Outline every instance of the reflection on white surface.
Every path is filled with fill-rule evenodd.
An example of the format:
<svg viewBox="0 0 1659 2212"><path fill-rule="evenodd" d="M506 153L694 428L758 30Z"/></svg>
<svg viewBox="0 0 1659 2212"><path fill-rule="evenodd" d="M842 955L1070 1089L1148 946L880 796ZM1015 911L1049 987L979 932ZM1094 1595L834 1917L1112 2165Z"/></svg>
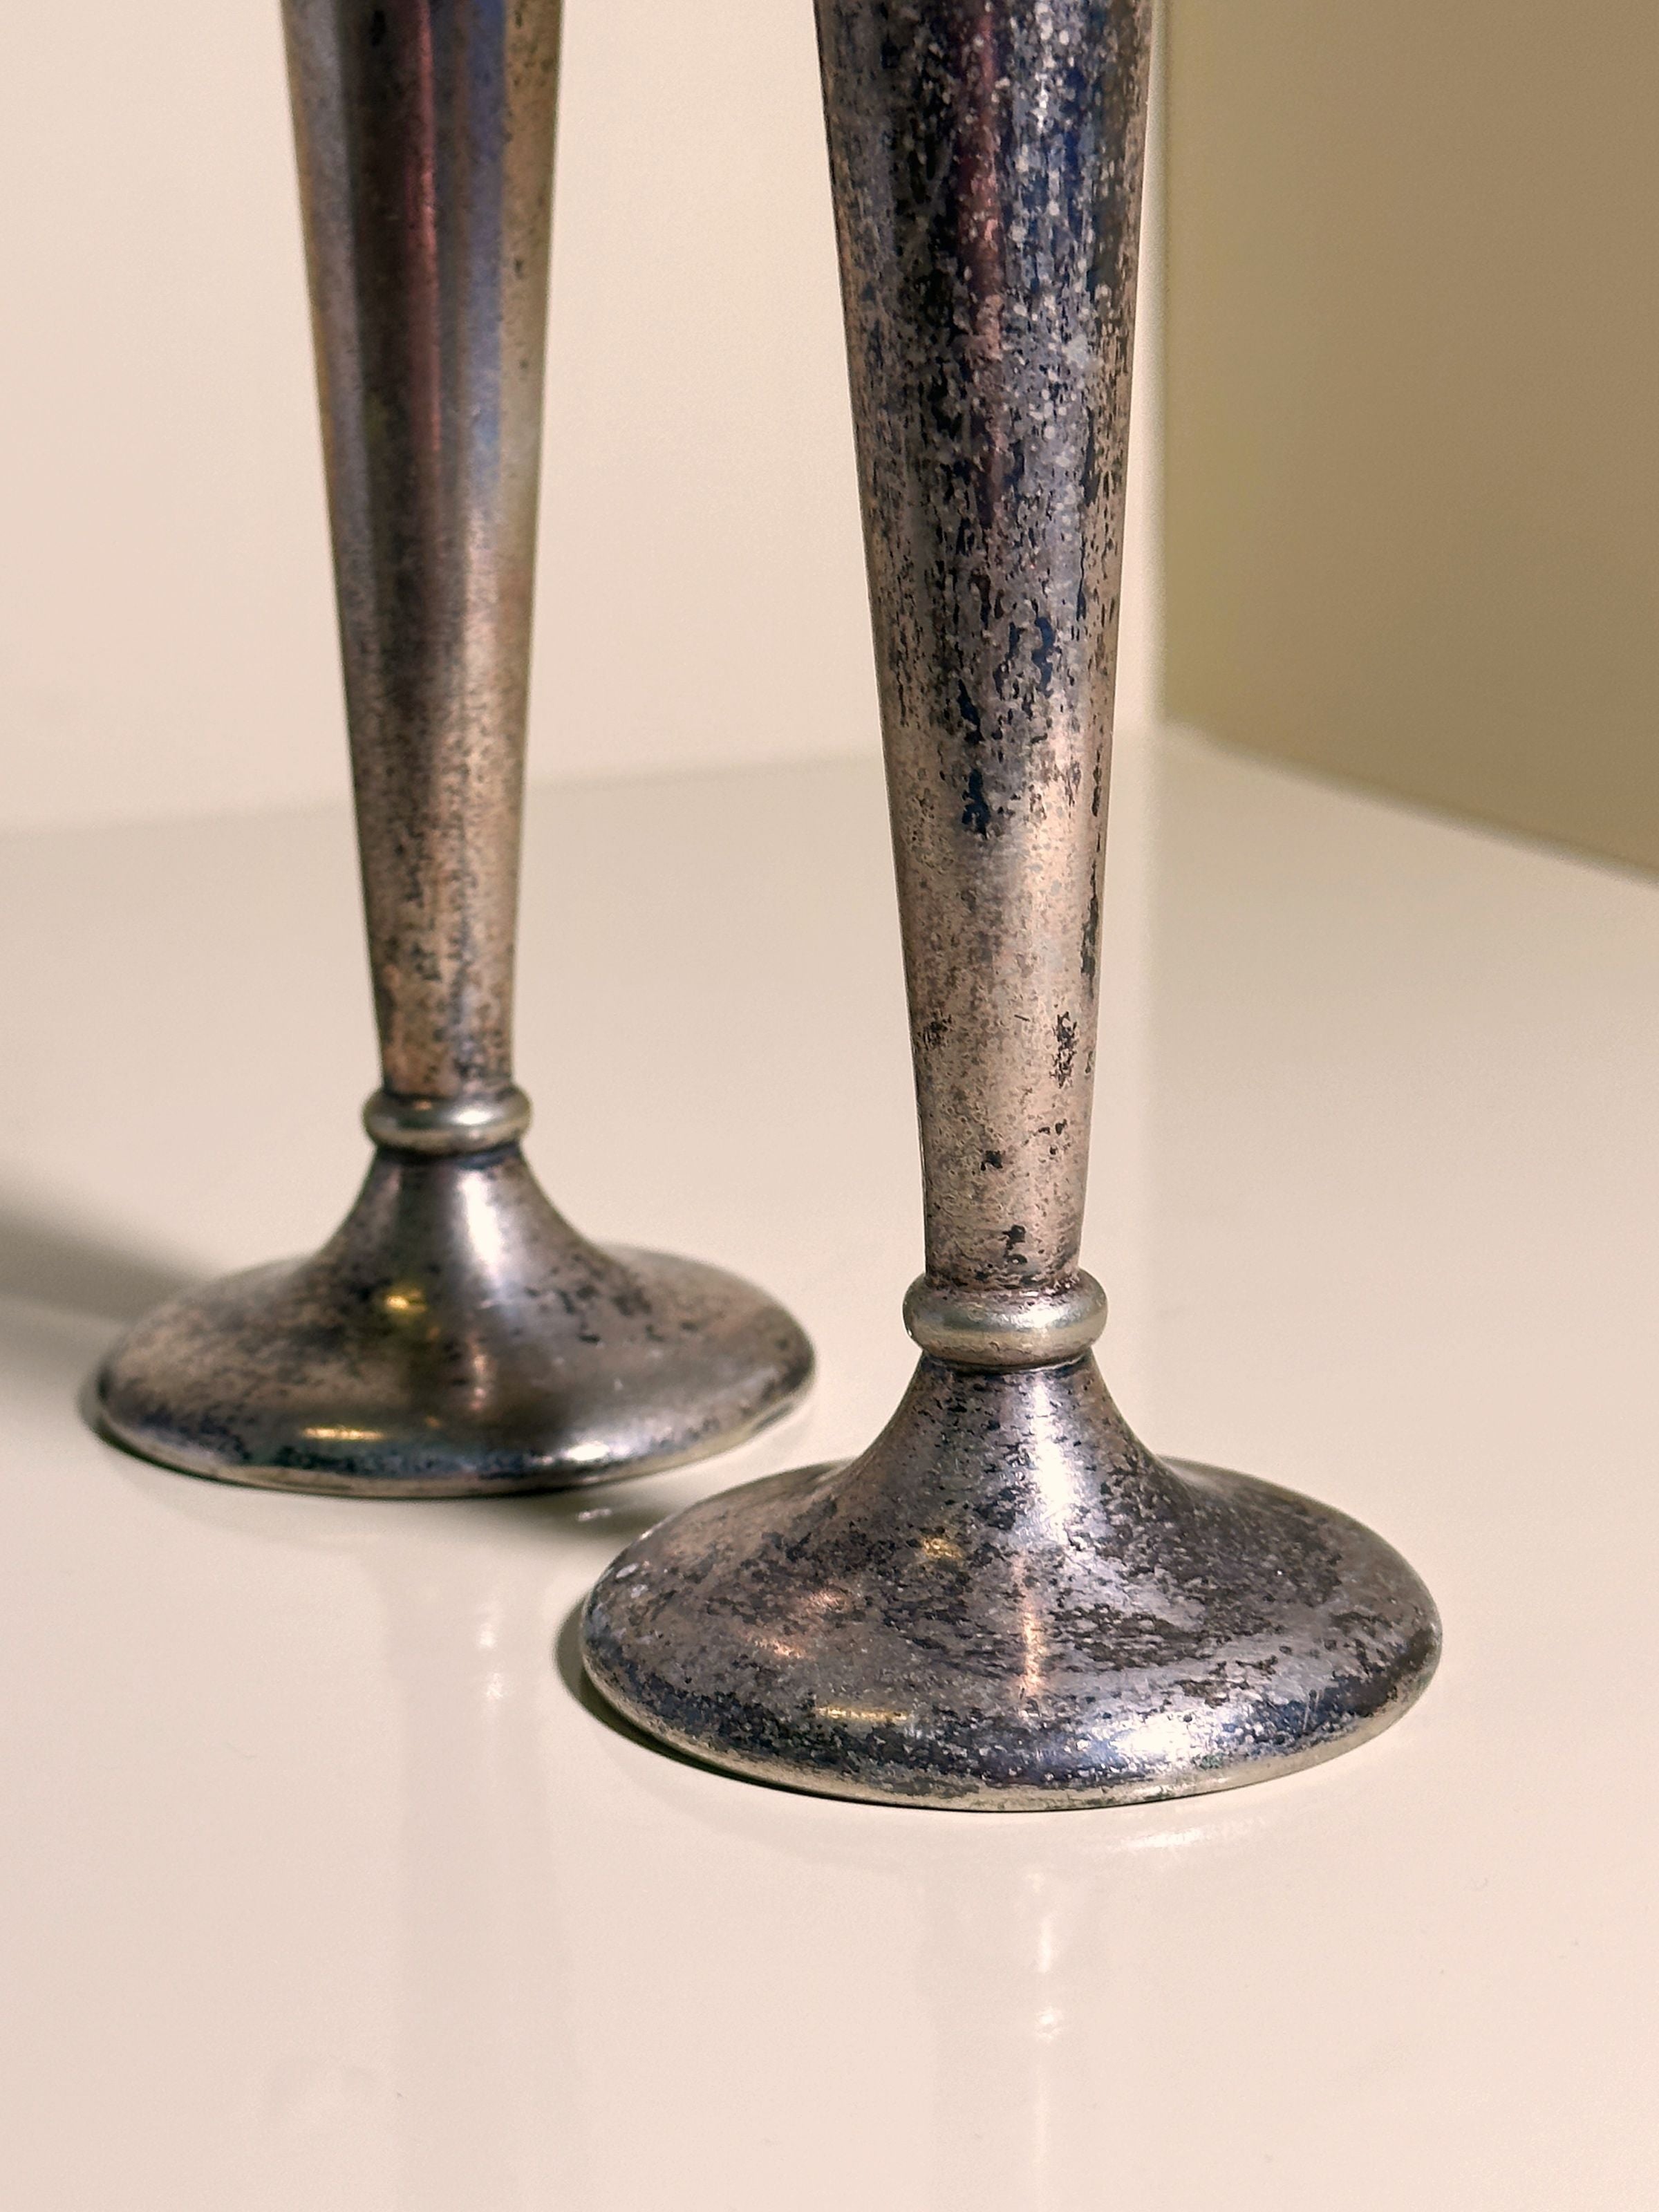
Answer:
<svg viewBox="0 0 1659 2212"><path fill-rule="evenodd" d="M398 2076L404 2101L396 2203L425 2212L474 2203L515 2208L594 2203L580 2109L570 2094L576 2022L568 2000L572 1975L560 1934L559 1870L538 1784L536 1690L544 1659L529 1630L539 1613L533 1594L476 1534L440 1528L431 1534L437 1558L411 1560L404 1546L376 1565L377 1594L387 1626L389 1672L401 1705L404 1827L398 1869L401 1923ZM450 1547L469 1553L472 1570L459 1588Z"/></svg>
<svg viewBox="0 0 1659 2212"><path fill-rule="evenodd" d="M44 1195L0 1270L0 1945L9 2212L1528 2212L1659 2202L1649 2126L1652 1789L1614 1685L1644 1680L1656 1499L1647 1466L1659 1215L1659 892L1177 745L1157 847L1152 1091L1138 1201L1102 1149L1089 1261L1136 1333L1105 1341L1125 1410L1156 1441L1314 1489L1377 1524L1424 1569L1449 1623L1443 1674L1401 1729L1334 1764L1236 1795L1103 1814L991 1817L881 1810L743 1785L652 1751L584 1705L568 1675L571 1616L599 1566L659 1513L723 1483L855 1449L891 1412L911 1364L895 1317L917 1244L914 1123L878 784L840 772L564 795L576 828L527 873L526 956L568 960L557 1006L526 1006L526 1079L544 1111L549 1184L584 1228L717 1257L779 1291L815 1328L823 1370L811 1408L721 1462L587 1498L399 1506L238 1490L153 1470L94 1439L73 1402L111 1328L25 1297L122 1316L174 1282L173 1250L222 1267L298 1249L331 1224L361 1164L349 1039L367 1034L362 979L280 899L306 879L307 825L170 831L130 877L44 845L0 856L0 1019L23 1065L58 1070L49 1099L15 1085L0 1122L0 1189L80 1192L57 1254ZM326 1040L340 1124L257 1077ZM105 1073L123 1067L118 1147Z"/></svg>
<svg viewBox="0 0 1659 2212"><path fill-rule="evenodd" d="M1110 1999L1109 1887L1091 1873L1050 1866L1040 1846L1023 1864L1011 1863L990 1881L969 1880L943 1887L932 1899L927 1972L939 1993L935 2020L937 2069L934 2130L939 2157L933 2203L941 2211L965 2202L1005 2204L1013 2212L1042 2212L1069 2203L1091 2149L1111 2124L1109 2079L1099 2047L1103 2007Z"/></svg>

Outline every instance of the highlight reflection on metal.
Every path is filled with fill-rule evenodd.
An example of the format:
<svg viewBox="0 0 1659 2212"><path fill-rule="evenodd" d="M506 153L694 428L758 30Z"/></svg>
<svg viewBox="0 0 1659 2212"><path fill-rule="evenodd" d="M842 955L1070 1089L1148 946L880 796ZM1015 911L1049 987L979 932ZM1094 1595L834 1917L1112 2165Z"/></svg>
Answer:
<svg viewBox="0 0 1659 2212"><path fill-rule="evenodd" d="M598 1686L641 1728L736 1772L852 1797L987 1809L1109 1803L1221 1789L1324 1758L1384 1727L1424 1687L1438 1654L1439 1626L1428 1592L1392 1549L1346 1516L1250 1478L1156 1460L1124 1426L1089 1352L1104 1319L1102 1291L1078 1267L1095 1053L1097 961L1149 27L1146 0L817 0L927 1188L927 1269L905 1305L922 1361L890 1425L859 1461L755 1482L690 1508L634 1543L599 1583L585 1613L585 1658Z"/></svg>
<svg viewBox="0 0 1659 2212"><path fill-rule="evenodd" d="M255 1271L172 1300L128 1334L100 1376L100 1419L114 1437L165 1464L244 1482L400 1497L556 1488L657 1468L732 1444L786 1407L809 1381L812 1354L797 1325L749 1285L697 1262L591 1246L549 1206L519 1151L530 1106L511 1079L511 1005L542 403L559 17L557 0L463 8L433 0L285 0L289 52L310 276L362 873L384 1080L364 1115L377 1153L346 1224L314 1259Z"/></svg>

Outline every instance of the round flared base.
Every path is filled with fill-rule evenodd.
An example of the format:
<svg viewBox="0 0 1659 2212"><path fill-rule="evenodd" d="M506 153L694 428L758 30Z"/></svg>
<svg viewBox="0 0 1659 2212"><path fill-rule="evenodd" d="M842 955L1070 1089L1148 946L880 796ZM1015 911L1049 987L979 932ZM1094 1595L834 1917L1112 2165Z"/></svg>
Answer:
<svg viewBox="0 0 1659 2212"><path fill-rule="evenodd" d="M500 1495L586 1486L687 1462L735 1444L785 1411L809 1384L813 1365L809 1341L787 1313L740 1279L690 1260L588 1245L552 1209L514 1145L487 1153L432 1158L380 1152L351 1216L313 1259L255 1269L175 1297L141 1321L118 1344L96 1378L97 1420L112 1439L172 1468L240 1483L319 1492L399 1498Z"/></svg>
<svg viewBox="0 0 1659 2212"><path fill-rule="evenodd" d="M582 1623L584 1662L600 1692L641 1729L703 1761L754 1779L860 1800L972 1810L1030 1810L1136 1802L1231 1788L1326 1759L1380 1731L1426 1686L1440 1653L1439 1622L1430 1595L1401 1557L1357 1522L1294 1493L1242 1475L1156 1459L1131 1435L1088 1357L1063 1367L975 1374L925 1358L894 1421L862 1459L745 1484L677 1514L623 1551L591 1594Z"/></svg>

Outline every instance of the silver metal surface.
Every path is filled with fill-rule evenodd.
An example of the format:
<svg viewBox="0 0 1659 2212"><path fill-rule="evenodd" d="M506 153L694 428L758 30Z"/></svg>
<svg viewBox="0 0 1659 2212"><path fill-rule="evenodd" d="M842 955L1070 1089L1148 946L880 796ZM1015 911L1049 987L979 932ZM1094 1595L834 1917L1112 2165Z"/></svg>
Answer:
<svg viewBox="0 0 1659 2212"><path fill-rule="evenodd" d="M1386 1726L1416 1695L1438 1651L1435 1612L1419 1579L1393 1550L1353 1521L1290 1492L1233 1474L1159 1462L1127 1431L1088 1358L1065 1365L1004 1372L959 1370L925 1358L895 1419L872 1449L849 1466L793 1472L738 1487L680 1512L633 1544L597 1585L584 1617L585 1662L603 1693L640 1727L720 1766L828 1794L985 1811L1127 1802L1235 1786L1324 1759Z"/></svg>
<svg viewBox="0 0 1659 2212"><path fill-rule="evenodd" d="M152 1457L192 1472L289 1487L416 1496L557 1487L663 1466L732 1443L787 1407L810 1380L811 1352L797 1325L755 1289L713 1268L658 1255L598 1250L548 1205L518 1151L530 1106L511 1079L511 1009L542 407L559 0L460 7L439 0L285 0L289 54L310 277L361 858L384 1080L365 1112L377 1157L345 1226L314 1260L246 1274L173 1300L122 1340L99 1377L100 1418L112 1436Z"/></svg>
<svg viewBox="0 0 1659 2212"><path fill-rule="evenodd" d="M734 1771L847 1796L990 1809L1115 1802L1226 1788L1328 1756L1387 1724L1425 1686L1439 1652L1439 1626L1428 1592L1394 1551L1345 1516L1246 1477L1157 1462L1122 1425L1088 1350L1104 1321L1104 1297L1079 1267L1097 1030L1097 951L1149 31L1146 0L818 0L817 13L922 1139L927 1267L905 1308L924 1358L893 1423L851 1466L775 1476L691 1508L633 1544L599 1582L584 1614L585 1662L599 1688L644 1730Z"/></svg>

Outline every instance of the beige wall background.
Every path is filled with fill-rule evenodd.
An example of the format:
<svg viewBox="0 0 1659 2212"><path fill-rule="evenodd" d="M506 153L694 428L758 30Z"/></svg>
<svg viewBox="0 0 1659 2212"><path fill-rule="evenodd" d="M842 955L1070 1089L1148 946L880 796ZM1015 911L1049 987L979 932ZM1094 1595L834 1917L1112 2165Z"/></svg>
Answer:
<svg viewBox="0 0 1659 2212"><path fill-rule="evenodd" d="M1236 742L1588 849L1659 866L1659 9L1621 0L1565 13L1539 0L1170 0L1164 27L1167 303L1161 298L1155 193L1144 296L1119 720L1131 733L1158 711L1160 632L1168 713ZM347 789L322 495L276 5L174 0L158 10L94 0L19 14L0 84L0 827L309 804ZM531 773L545 780L874 751L875 708L809 0L568 0ZM1157 436L1161 349L1169 450Z"/></svg>
<svg viewBox="0 0 1659 2212"><path fill-rule="evenodd" d="M218 811L340 799L348 788L319 448L276 0L88 0L76 8L11 10L0 98L0 826ZM531 766L534 777L594 776L874 750L878 740L811 0L567 0ZM1126 724L1150 711L1156 623L1149 461L1137 459L1121 697Z"/></svg>
<svg viewBox="0 0 1659 2212"><path fill-rule="evenodd" d="M1650 0L1170 0L1167 14L1166 702L1172 715L1241 744L1618 859L1659 866L1659 9Z"/></svg>

